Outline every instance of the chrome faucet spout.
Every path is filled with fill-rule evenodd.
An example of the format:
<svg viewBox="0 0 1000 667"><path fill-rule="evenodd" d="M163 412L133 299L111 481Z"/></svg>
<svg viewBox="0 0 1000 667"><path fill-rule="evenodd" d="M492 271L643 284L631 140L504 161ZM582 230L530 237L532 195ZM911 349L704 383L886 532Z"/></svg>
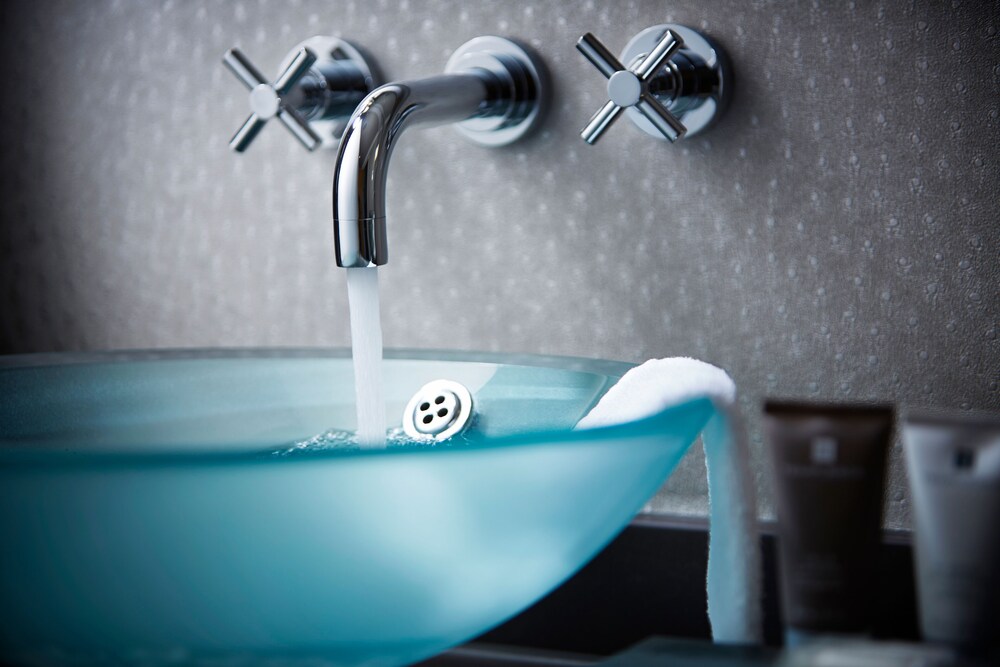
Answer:
<svg viewBox="0 0 1000 667"><path fill-rule="evenodd" d="M333 184L333 217L337 264L343 268L384 265L388 259L385 226L385 195L390 158L399 138L407 127L418 124L437 125L488 115L492 107L490 98L497 86L488 72L444 75L413 81L387 84L376 89L363 100L350 120L340 143Z"/></svg>
<svg viewBox="0 0 1000 667"><path fill-rule="evenodd" d="M412 125L436 125L455 123L466 137L485 145L503 145L518 139L532 129L540 116L543 89L538 63L519 45L498 37L481 37L471 41L456 51L449 62L444 75L383 85L363 99L349 121L339 147L333 182L333 222L337 265L345 268L382 266L389 260L386 233L386 186L391 155L403 131Z"/></svg>

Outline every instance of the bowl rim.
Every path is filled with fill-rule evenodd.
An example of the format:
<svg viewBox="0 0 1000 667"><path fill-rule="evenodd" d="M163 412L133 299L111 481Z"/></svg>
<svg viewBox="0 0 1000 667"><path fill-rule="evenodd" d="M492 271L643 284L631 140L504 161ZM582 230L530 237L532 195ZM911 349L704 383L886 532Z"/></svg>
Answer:
<svg viewBox="0 0 1000 667"><path fill-rule="evenodd" d="M164 360L229 359L248 358L273 359L290 358L351 358L351 347L277 347L145 348L87 351L44 352L0 355L0 369L30 367L35 368L75 364L106 363ZM638 364L628 362L571 356L535 354L531 353L441 349L437 348L384 348L383 359L471 362L533 366L584 372L619 377Z"/></svg>
<svg viewBox="0 0 1000 667"><path fill-rule="evenodd" d="M454 446L441 446L330 449L309 452L308 456L278 456L278 449L262 452L258 450L150 451L95 450L87 451L44 450L0 447L0 467L147 468L232 465L236 464L281 465L313 464L323 461L376 457L469 455L478 451L536 446L559 446L568 443L597 443L609 439L631 439L651 436L668 429L676 411L686 409L705 409L706 421L713 406L709 398L694 398L640 419L589 429L549 429L495 437L481 436ZM0 373L20 369L40 369L73 365L193 360L259 359L351 359L350 348L274 347L233 347L229 348L171 348L35 353L0 356ZM458 350L386 348L383 355L384 360L404 360L515 365L587 373L605 377L608 382L605 392L636 363L566 356Z"/></svg>

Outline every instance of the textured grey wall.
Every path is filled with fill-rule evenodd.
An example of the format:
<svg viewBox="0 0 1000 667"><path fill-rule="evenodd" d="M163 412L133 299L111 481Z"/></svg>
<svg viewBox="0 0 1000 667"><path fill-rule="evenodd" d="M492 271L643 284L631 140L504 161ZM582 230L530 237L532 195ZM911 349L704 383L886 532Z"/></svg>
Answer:
<svg viewBox="0 0 1000 667"><path fill-rule="evenodd" d="M653 356L694 355L727 368L742 388L760 464L759 403L764 395L833 399L885 399L907 404L1000 410L998 319L998 140L1000 136L1000 5L993 2L748 2L729 0L598 2L323 1L163 2L43 2L0 4L0 73L7 92L0 108L0 308L0 350L7 352L167 346L348 345L345 278L331 263L330 188L334 154L308 155L278 127L269 127L245 156L230 154L226 143L246 114L246 92L219 63L225 48L238 44L269 73L299 39L326 32L349 38L370 51L389 79L438 74L453 48L482 33L517 36L538 49L554 76L555 102L543 130L529 142L496 151L469 145L448 128L411 131L395 156L389 185L391 263L382 273L386 345L551 353L640 361ZM602 79L573 49L578 35L592 30L616 51L644 27L668 20L702 28L729 48L738 82L730 114L708 135L674 146L658 143L622 121L595 148L583 145L576 133L604 99ZM703 466L694 454L652 504L656 510L704 511ZM896 451L888 524L905 525L908 513ZM766 467L757 465L764 514L771 512Z"/></svg>

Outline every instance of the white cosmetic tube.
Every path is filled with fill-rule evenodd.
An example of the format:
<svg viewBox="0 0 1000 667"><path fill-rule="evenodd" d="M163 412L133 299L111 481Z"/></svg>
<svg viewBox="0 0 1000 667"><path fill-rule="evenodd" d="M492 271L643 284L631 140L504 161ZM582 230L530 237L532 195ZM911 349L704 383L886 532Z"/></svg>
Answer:
<svg viewBox="0 0 1000 667"><path fill-rule="evenodd" d="M1000 643L1000 415L989 416L909 414L904 424L903 439L913 505L914 543L921 626L925 639L966 648L989 649Z"/></svg>

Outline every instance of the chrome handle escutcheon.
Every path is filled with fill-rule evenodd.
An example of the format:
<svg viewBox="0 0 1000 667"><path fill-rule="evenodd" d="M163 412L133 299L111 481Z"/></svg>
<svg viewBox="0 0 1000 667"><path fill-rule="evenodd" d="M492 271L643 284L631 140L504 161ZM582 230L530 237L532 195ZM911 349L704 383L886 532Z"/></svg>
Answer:
<svg viewBox="0 0 1000 667"><path fill-rule="evenodd" d="M607 79L608 102L592 117L580 134L588 144L594 144L622 113L626 112L634 123L650 135L673 142L700 132L720 116L728 102L731 88L731 73L725 54L717 44L698 32L683 26L668 24L651 27L635 36L626 47L619 60L593 34L587 33L578 40L576 47Z"/></svg>
<svg viewBox="0 0 1000 667"><path fill-rule="evenodd" d="M245 151L268 122L276 117L307 150L312 151L321 146L335 146L353 109L375 86L374 76L363 56L351 45L337 38L317 36L305 41L290 53L280 75L271 84L238 48L227 50L222 62L249 90L250 115L230 141L230 147L237 152Z"/></svg>

